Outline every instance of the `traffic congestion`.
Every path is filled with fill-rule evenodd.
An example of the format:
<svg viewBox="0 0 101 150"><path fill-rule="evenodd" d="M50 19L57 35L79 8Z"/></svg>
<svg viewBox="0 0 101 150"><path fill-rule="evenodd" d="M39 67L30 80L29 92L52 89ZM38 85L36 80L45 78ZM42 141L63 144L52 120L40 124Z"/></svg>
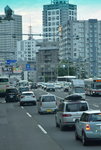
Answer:
<svg viewBox="0 0 101 150"><path fill-rule="evenodd" d="M101 102L101 98L99 95L89 96L85 94L85 98L84 95L84 90L83 92L83 96L79 93L71 93L73 86L70 85L73 83L69 83L68 90L64 91L66 84L65 82L44 83L34 83L34 87L32 82L32 84L30 84L24 80L19 82L16 86L10 85L6 90L6 96L5 98L1 98L3 103L3 105L16 107L16 108L20 109L24 109L28 116L29 117L33 119L31 120L35 120L39 128L43 133L43 134L47 134L49 137L53 139L60 148L65 150L68 147L73 150L76 149L83 149L88 148L84 146L89 146L88 149L100 149L101 147ZM75 80L77 85L78 85L77 83L77 79L72 79ZM79 91L82 91L79 86ZM21 93L21 88L23 89Z"/></svg>

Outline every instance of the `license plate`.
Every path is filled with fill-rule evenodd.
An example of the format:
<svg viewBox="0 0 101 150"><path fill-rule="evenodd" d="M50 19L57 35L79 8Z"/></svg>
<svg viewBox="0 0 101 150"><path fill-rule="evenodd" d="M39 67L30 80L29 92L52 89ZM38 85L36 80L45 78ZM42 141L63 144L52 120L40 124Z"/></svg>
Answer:
<svg viewBox="0 0 101 150"><path fill-rule="evenodd" d="M52 112L52 110L50 109L48 109L47 112Z"/></svg>

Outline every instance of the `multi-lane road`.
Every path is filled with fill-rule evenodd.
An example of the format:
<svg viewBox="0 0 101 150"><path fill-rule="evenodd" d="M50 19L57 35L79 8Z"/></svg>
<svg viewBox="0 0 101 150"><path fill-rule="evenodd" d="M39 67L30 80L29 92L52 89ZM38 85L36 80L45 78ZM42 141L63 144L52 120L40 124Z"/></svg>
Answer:
<svg viewBox="0 0 101 150"><path fill-rule="evenodd" d="M0 101L0 150L34 150L32 149L39 150L82 150L100 150L101 148L101 143L92 143L88 146L84 147L80 141L76 141L74 135L74 130L73 128L69 128L64 131L60 131L60 129L55 127L55 118L54 114L51 114L39 115L37 111L37 106L27 106L21 107L20 108L19 103L5 103L4 99L1 98ZM87 102L88 100L91 109L101 109L101 97L87 97ZM57 96L57 100L63 99L67 94L68 93L65 93L61 90L57 90L57 91L53 93ZM47 93L41 89L36 89L34 91L37 98L42 94Z"/></svg>

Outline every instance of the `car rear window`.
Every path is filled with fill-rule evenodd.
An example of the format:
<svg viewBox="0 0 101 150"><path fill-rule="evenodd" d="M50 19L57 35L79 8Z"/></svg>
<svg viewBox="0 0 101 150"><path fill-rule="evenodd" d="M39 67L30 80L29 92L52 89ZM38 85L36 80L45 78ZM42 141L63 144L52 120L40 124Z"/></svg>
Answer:
<svg viewBox="0 0 101 150"><path fill-rule="evenodd" d="M22 92L27 91L29 91L29 88L27 87L26 88L22 88L18 89Z"/></svg>
<svg viewBox="0 0 101 150"><path fill-rule="evenodd" d="M97 121L101 121L101 113L95 113L97 114L93 114L89 115L89 121L96 122Z"/></svg>
<svg viewBox="0 0 101 150"><path fill-rule="evenodd" d="M53 96L45 96L43 97L42 98L42 102L50 102L55 101L55 97Z"/></svg>
<svg viewBox="0 0 101 150"><path fill-rule="evenodd" d="M6 93L17 93L17 90L15 89L8 89L7 88Z"/></svg>
<svg viewBox="0 0 101 150"><path fill-rule="evenodd" d="M66 111L69 112L83 111L89 110L88 109L87 103L74 103L72 104L67 104L66 107Z"/></svg>

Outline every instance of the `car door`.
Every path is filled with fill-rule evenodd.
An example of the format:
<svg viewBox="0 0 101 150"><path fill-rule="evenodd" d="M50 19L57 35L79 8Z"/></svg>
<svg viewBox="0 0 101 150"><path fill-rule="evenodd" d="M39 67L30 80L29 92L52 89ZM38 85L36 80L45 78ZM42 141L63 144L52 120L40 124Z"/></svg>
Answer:
<svg viewBox="0 0 101 150"><path fill-rule="evenodd" d="M84 113L81 115L81 116L80 120L76 122L76 128L77 132L80 137L82 136L82 131L85 127L85 123L87 122L88 118L88 114Z"/></svg>
<svg viewBox="0 0 101 150"><path fill-rule="evenodd" d="M64 103L60 103L62 104L59 104L56 115L57 122L59 125L61 120L62 122L62 116L64 108Z"/></svg>
<svg viewBox="0 0 101 150"><path fill-rule="evenodd" d="M40 109L42 101L41 103L41 96L40 96L37 101L37 105L38 111Z"/></svg>

